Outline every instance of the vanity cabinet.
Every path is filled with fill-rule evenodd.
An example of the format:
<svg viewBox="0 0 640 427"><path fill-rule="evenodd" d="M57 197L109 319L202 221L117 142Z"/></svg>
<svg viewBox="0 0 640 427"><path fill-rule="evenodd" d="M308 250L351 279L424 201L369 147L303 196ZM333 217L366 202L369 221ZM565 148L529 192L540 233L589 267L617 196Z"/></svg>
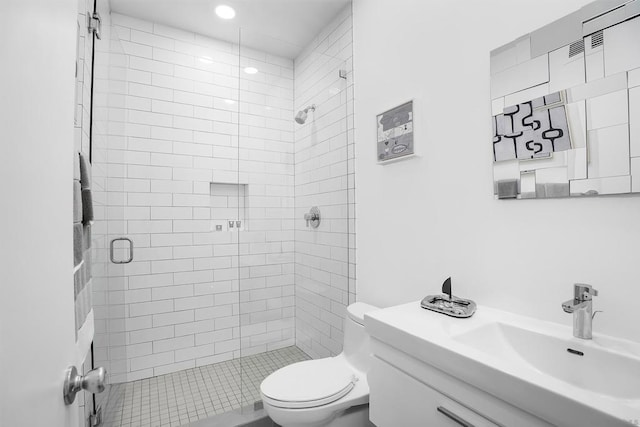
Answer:
<svg viewBox="0 0 640 427"><path fill-rule="evenodd" d="M392 366L376 358L368 377L370 388L370 419L377 427L414 426L491 427L499 425L471 410L432 388L420 382Z"/></svg>
<svg viewBox="0 0 640 427"><path fill-rule="evenodd" d="M374 355L368 377L370 392L370 420L378 427L419 427L494 427L498 426L539 427L552 427L547 422L515 407L483 391L461 381L441 371L379 341L374 339L372 345Z"/></svg>

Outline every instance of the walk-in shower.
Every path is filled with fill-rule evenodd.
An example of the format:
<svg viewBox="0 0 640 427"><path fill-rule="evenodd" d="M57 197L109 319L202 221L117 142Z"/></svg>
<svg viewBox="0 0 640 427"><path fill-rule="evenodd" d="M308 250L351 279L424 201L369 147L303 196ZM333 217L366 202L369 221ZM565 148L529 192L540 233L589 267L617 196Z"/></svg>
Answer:
<svg viewBox="0 0 640 427"><path fill-rule="evenodd" d="M342 349L342 323L347 305L355 300L353 169L351 7L349 0L300 2L289 12L301 19L282 23L278 2L259 8L236 8L236 17L223 22L210 12L210 27L202 24L210 6L199 12L199 0L175 0L175 14L169 1L166 8L150 14L145 0L111 0L111 13L103 17L102 55L96 56L94 113L95 121L92 152L95 207L94 244L94 307L96 315L93 364L108 369L108 391L96 396L96 407L102 407L104 426L157 425L181 426L214 416L261 416L259 383L274 370L300 360L337 355ZM322 210L322 221L318 228L306 227L305 216L314 205ZM297 22L317 22L302 39ZM224 426L240 424L237 419L225 418ZM193 22L183 20L187 11L193 11Z"/></svg>

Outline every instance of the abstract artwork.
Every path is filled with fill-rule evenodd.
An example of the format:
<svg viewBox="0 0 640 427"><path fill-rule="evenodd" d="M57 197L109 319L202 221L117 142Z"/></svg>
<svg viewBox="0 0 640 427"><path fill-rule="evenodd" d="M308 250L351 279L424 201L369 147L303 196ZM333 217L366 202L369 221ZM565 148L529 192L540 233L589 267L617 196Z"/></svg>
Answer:
<svg viewBox="0 0 640 427"><path fill-rule="evenodd" d="M499 161L517 159L529 159L550 157L554 152L567 150L571 148L571 142L566 111L564 106L562 93L558 92L553 94L505 108L502 114L493 117L493 136L494 160Z"/></svg>

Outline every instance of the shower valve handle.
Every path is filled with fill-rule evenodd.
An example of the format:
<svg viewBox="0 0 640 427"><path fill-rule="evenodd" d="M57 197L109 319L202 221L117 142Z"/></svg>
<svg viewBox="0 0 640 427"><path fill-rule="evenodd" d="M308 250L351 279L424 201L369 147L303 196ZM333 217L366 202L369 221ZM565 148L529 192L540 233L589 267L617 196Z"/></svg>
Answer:
<svg viewBox="0 0 640 427"><path fill-rule="evenodd" d="M304 214L304 218L306 222L306 227L310 226L317 229L320 223L320 211L318 207L314 206L314 208L313 206L309 212L309 213Z"/></svg>
<svg viewBox="0 0 640 427"><path fill-rule="evenodd" d="M304 215L304 219L306 220L306 226L309 227L310 221L312 221L318 219L316 214L312 214L308 213Z"/></svg>

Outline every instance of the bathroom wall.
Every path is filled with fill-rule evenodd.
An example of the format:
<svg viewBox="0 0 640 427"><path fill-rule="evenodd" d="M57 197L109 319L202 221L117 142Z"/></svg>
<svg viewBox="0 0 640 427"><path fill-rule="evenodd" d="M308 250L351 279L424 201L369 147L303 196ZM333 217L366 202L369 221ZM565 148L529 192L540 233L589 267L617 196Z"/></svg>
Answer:
<svg viewBox="0 0 640 427"><path fill-rule="evenodd" d="M135 380L237 357L242 343L249 353L293 344L293 236L291 220L293 213L293 62L243 48L240 58L237 45L114 13L111 18L124 52L123 84L115 87L109 113L108 147L97 148L96 155L105 158L104 194L99 195L106 208L101 220L109 226L109 234L132 237L135 247L134 262L121 266L109 264L106 316L110 331L109 352L98 354L102 360L110 359L112 382ZM244 220L238 247L238 231L227 229L227 220ZM257 75L238 74L238 65L259 68ZM215 225L223 225L223 231L215 231Z"/></svg>
<svg viewBox="0 0 640 427"><path fill-rule="evenodd" d="M355 301L355 243L353 223L347 219L354 214L353 183L353 124L352 25L351 5L345 9L324 29L314 39L295 60L295 112L313 104L317 105L315 112L310 112L306 123L295 127L295 238L296 260L295 270L296 322L296 345L313 357L324 357L338 354L342 349L343 318L349 301ZM303 216L314 206L319 206L321 213L321 223L318 229L307 228ZM347 79L339 78L340 69L347 71Z"/></svg>
<svg viewBox="0 0 640 427"><path fill-rule="evenodd" d="M569 13L586 4L586 0L557 1L545 0L476 2L468 0L462 2L354 0L354 73L356 77L355 116L358 156L356 160L358 201L358 299L385 306L418 300L428 294L439 292L443 279L452 275L454 293L487 305L571 326L572 318L563 312L559 304L572 296L572 283L585 281L601 291L594 303L595 309L605 310L595 318L594 331L640 341L640 313L631 305L640 276L636 261L640 236L640 198L631 196L527 201L495 201L492 194L492 162L489 87L489 51ZM383 166L375 164L375 115L410 99L415 101L416 158Z"/></svg>

